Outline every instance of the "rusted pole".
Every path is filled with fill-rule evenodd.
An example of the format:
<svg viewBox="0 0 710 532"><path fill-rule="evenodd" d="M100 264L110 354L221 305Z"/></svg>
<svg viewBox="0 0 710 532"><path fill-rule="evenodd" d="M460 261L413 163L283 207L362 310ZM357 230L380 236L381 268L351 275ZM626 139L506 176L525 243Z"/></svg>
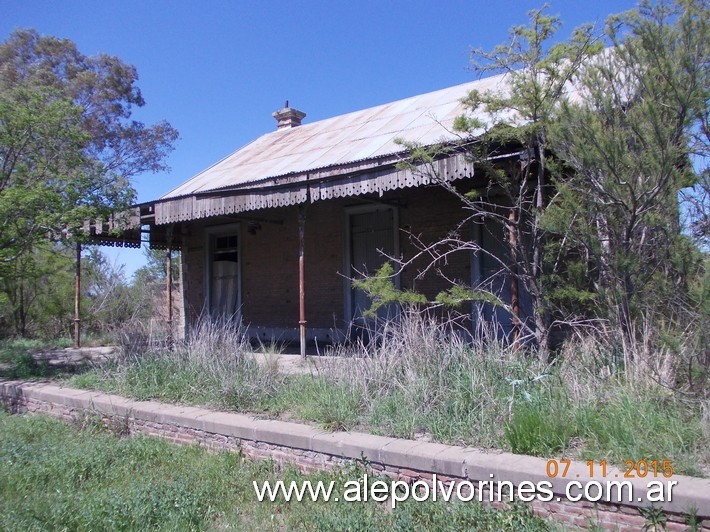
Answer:
<svg viewBox="0 0 710 532"><path fill-rule="evenodd" d="M509 225L510 267L510 278L512 323L513 345L514 352L518 350L521 330L519 297L517 251L518 240L517 237L518 228L516 212L515 208L511 208L508 215Z"/></svg>
<svg viewBox="0 0 710 532"><path fill-rule="evenodd" d="M81 281L81 257L82 247L80 242L77 242L76 247L76 265L75 280L74 323L74 348L78 350L81 346L80 329L80 303Z"/></svg>
<svg viewBox="0 0 710 532"><path fill-rule="evenodd" d="M185 308L184 285L184 281L183 277L184 271L182 249L181 246L178 258L177 289L178 290L177 295L178 300L177 305L177 317L178 321L177 332L177 337L180 341L185 338L186 327L185 320Z"/></svg>
<svg viewBox="0 0 710 532"><path fill-rule="evenodd" d="M169 350L173 350L173 344L172 317L173 313L172 302L172 264L171 249L169 245L166 252L165 266L166 268L166 297L167 317L166 321L167 327L167 346Z"/></svg>
<svg viewBox="0 0 710 532"><path fill-rule="evenodd" d="M304 249L304 239L306 215L305 206L300 206L298 215L299 229L299 327L300 355L304 360L306 357L306 329L305 306L305 278Z"/></svg>

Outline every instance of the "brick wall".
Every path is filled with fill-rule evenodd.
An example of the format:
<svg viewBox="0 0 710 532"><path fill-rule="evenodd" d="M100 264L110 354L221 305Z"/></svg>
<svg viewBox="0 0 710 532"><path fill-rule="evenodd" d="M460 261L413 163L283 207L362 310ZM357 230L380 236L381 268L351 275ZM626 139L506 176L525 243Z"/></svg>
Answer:
<svg viewBox="0 0 710 532"><path fill-rule="evenodd" d="M298 328L298 208L293 206L257 211L243 216L240 227L242 310L243 320L253 328L294 329ZM348 208L369 204L357 197L317 202L308 206L305 234L305 265L306 313L309 329L345 328L345 282L346 213ZM384 196L381 201L398 204L400 253L407 259L418 251L410 238L409 232L426 242L434 242L444 237L464 216L459 203L451 194L438 187L429 187L397 191ZM193 323L203 310L207 295L205 286L207 233L208 229L239 221L237 217L210 219L187 224L184 254L185 298L188 323ZM423 260L406 269L401 278L401 287L415 289L432 298L447 285L433 273L421 279L415 279L418 269L426 264ZM469 284L471 275L469 253L460 252L449 257L444 270L450 278ZM470 238L470 228L466 227L460 236ZM249 232L249 220L256 229Z"/></svg>
<svg viewBox="0 0 710 532"><path fill-rule="evenodd" d="M416 239L425 244L437 242L444 238L459 225L466 215L459 200L449 192L439 187L428 187L404 191L402 199L407 207L400 209L400 249L404 258L409 259L419 251ZM433 272L420 279L416 278L419 271L426 266L429 259L422 258L406 269L401 278L401 288L406 289L413 289L426 295L429 299L433 299L439 292L447 288L448 284ZM469 253L460 251L451 255L440 265L448 278L468 285L471 281L471 262ZM467 224L458 233L459 237L466 240L471 238L471 227Z"/></svg>
<svg viewBox="0 0 710 532"><path fill-rule="evenodd" d="M309 426L286 422L254 419L244 415L214 412L203 408L175 406L148 401L133 401L118 396L45 384L0 381L0 404L15 412L43 413L69 422L89 416L100 416L105 423L129 433L165 438L177 444L197 445L208 449L238 451L253 459L268 459L297 466L303 473L344 467L363 457L368 473L410 483L432 480L470 482L487 481L491 472L498 480L512 483L550 481L555 495L563 494L564 480L545 476L546 460L507 453L487 453L475 449L356 433L327 433ZM548 502L535 501L530 503L537 514L580 527L599 526L609 530L639 530L647 523L640 510L643 506L641 502L609 503L572 502L564 497ZM672 502L662 503L667 530L687 530L685 512L695 506L700 530L710 530L710 480L673 476L677 483ZM585 464L572 462L569 477L584 476L588 470ZM642 479L632 479L635 493L644 492ZM482 493L484 502L488 498L485 489Z"/></svg>
<svg viewBox="0 0 710 532"><path fill-rule="evenodd" d="M280 221L282 225L271 223L261 223L254 235L242 230L241 250L242 254L242 315L246 323L262 327L285 327L294 328L298 326L299 291L298 280L298 207L289 207L255 212L254 216Z"/></svg>
<svg viewBox="0 0 710 532"><path fill-rule="evenodd" d="M190 225L184 238L185 244L181 253L183 282L183 298L186 323L192 325L204 311L206 296L204 279L205 273L205 262L206 246L204 234L204 225Z"/></svg>

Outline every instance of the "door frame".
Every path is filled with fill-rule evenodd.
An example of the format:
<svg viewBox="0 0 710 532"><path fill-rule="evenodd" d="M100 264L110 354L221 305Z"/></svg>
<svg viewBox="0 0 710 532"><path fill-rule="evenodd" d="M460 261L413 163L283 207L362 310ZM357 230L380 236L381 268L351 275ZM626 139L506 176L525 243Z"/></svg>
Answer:
<svg viewBox="0 0 710 532"><path fill-rule="evenodd" d="M351 323L353 319L352 306L352 248L351 217L354 215L387 210L392 211L392 224L393 254L398 257L400 253L399 236L399 211L398 207L384 204L364 204L344 208L344 245L343 282L344 298L344 317L346 325ZM395 285L399 290L400 286L400 277L398 273L394 280Z"/></svg>
<svg viewBox="0 0 710 532"><path fill-rule="evenodd" d="M214 250L214 244L217 237L237 235L237 293L236 307L234 315L239 318L243 315L241 311L242 305L242 238L241 223L236 222L215 226L205 227L205 271L204 276L205 296L207 315L212 316L212 291L213 263L212 257Z"/></svg>

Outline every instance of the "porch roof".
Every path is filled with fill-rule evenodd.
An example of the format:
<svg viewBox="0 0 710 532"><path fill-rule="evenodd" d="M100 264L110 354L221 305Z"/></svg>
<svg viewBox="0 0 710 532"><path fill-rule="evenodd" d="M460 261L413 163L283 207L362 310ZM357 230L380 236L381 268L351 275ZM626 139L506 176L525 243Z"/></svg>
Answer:
<svg viewBox="0 0 710 532"><path fill-rule="evenodd" d="M461 99L474 89L481 91L500 88L503 77L499 75L479 80L295 127L276 130L261 136L190 179L160 198L164 200L245 185L254 185L272 179L354 163L380 159L405 151L394 139L400 138L426 145L453 140L456 136L452 129L454 119L465 112Z"/></svg>
<svg viewBox="0 0 710 532"><path fill-rule="evenodd" d="M453 131L454 120L467 111L461 100L472 91L506 91L505 75L498 75L307 124L279 129L263 135L201 172L155 201L145 205L145 211L152 224L161 225L269 208L369 193L382 194L386 191L429 184L430 179L422 172L396 169L396 164L407 151L395 140L401 139L427 146L461 139L460 135ZM472 165L460 155L440 162L440 172L447 180L473 176ZM485 122L489 117L482 112L475 117Z"/></svg>

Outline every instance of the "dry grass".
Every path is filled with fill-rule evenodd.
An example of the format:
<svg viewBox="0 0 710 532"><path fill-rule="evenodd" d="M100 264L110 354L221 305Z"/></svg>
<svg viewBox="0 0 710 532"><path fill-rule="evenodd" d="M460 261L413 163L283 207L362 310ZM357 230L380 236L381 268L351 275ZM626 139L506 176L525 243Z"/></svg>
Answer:
<svg viewBox="0 0 710 532"><path fill-rule="evenodd" d="M493 333L471 342L458 335L450 324L409 312L398 321L389 321L367 335L369 340L336 347L329 353L337 358L320 362L318 371L308 375L283 375L279 370L277 346L261 346L267 352L261 364L253 357L244 329L234 324L201 323L186 342L176 346L174 351L158 348L129 353L111 369L74 378L74 384L110 390L131 396L189 403L206 403L233 410L264 413L312 422L333 430L361 430L388 435L511 450L518 453L622 462L627 459L674 460L677 473L707 474L709 458L708 398L670 385L677 378L667 352L650 361L648 346L637 346L638 352L620 352L598 337L587 335L574 338L547 364L531 350L514 351Z"/></svg>

